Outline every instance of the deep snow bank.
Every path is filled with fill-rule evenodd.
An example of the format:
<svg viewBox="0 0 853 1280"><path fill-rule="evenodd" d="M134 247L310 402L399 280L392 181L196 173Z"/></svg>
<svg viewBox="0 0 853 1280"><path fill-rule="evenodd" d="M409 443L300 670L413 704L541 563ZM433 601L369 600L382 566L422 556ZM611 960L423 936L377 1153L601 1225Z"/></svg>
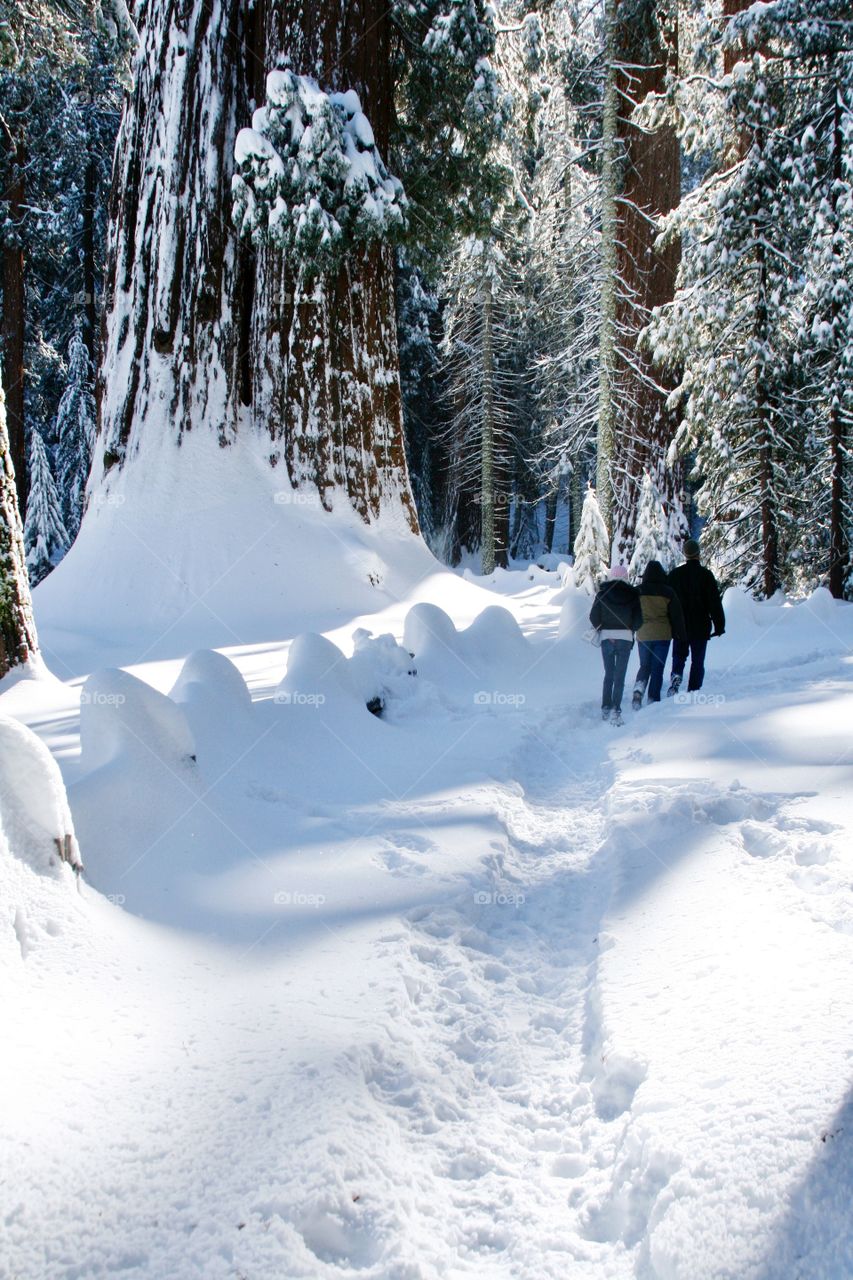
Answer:
<svg viewBox="0 0 853 1280"><path fill-rule="evenodd" d="M58 654L77 667L85 645L67 632L115 640L121 665L149 656L186 654L203 642L213 647L251 643L318 627L324 630L345 619L376 611L408 594L417 583L443 570L421 539L412 534L401 511L390 511L368 527L338 494L333 514L323 510L315 493L291 490L287 477L270 468L261 442L245 435L223 450L211 431L186 432L179 447L170 439L146 440L139 455L91 496L80 533L68 555L36 591L37 622Z"/></svg>

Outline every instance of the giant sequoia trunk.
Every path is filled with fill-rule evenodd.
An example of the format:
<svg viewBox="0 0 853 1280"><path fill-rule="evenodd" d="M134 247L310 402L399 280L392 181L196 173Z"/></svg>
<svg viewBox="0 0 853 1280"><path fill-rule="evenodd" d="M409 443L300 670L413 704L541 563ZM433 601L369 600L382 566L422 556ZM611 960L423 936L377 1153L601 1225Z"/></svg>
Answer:
<svg viewBox="0 0 853 1280"><path fill-rule="evenodd" d="M263 104L266 72L287 63L295 73L313 75L324 89L357 91L381 151L387 152L392 106L389 13L375 0L343 5L326 0L310 5L262 0L251 7L238 0L154 0L147 6L136 85L121 128L113 212L115 220L108 277L113 281L101 389L101 451L94 477L134 452L144 432L215 431L224 447L246 419L268 439L270 464L283 464L294 486L315 486L327 508L340 490L367 521L389 503L403 507L414 530L416 523L405 467L395 321L392 251L382 244L352 252L335 278L321 277L304 289L278 249L266 246L255 252L238 244L230 219L234 140L238 129L250 123L252 107Z"/></svg>
<svg viewBox="0 0 853 1280"><path fill-rule="evenodd" d="M618 53L618 148L624 167L615 207L615 347L612 400L618 402L618 413L612 420L613 533L624 544L633 540L640 486L644 470L651 472L661 493L667 513L679 519L683 500L682 467L666 468L665 456L678 424L666 407L667 389L675 385L673 372L654 368L637 344L652 308L673 301L680 251L677 241L660 251L655 250L658 219L676 207L681 196L680 147L675 128L668 124L652 132L635 122L635 109L650 94L664 91L668 71L676 71L678 46L677 7L671 0L641 0L619 7L615 42Z"/></svg>

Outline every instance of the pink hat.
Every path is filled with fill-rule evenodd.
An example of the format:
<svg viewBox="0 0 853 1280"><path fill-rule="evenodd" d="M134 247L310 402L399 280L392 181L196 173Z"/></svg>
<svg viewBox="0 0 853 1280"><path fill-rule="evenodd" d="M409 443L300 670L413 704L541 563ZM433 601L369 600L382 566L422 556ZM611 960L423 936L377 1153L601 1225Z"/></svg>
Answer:
<svg viewBox="0 0 853 1280"><path fill-rule="evenodd" d="M627 568L624 565L618 564L610 568L609 575L610 579L625 580L629 577Z"/></svg>

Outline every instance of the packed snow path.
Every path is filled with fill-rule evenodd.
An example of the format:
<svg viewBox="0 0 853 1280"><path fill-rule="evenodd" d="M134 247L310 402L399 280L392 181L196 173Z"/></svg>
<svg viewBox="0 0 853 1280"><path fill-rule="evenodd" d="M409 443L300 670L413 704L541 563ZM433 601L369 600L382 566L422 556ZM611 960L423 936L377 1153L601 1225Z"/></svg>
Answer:
<svg viewBox="0 0 853 1280"><path fill-rule="evenodd" d="M645 709L620 731L601 724L589 687L564 696L479 706L475 688L512 688L512 672L447 699L414 698L371 738L360 720L305 721L291 761L305 756L300 779L263 768L282 712L290 725L298 707L261 707L262 754L200 750L198 767L218 785L184 800L208 853L227 832L204 911L192 919L184 896L200 883L177 875L167 835L146 854L166 890L145 900L170 927L135 918L84 886L79 894L39 877L14 856L3 862L10 923L2 935L4 1035L15 1051L0 1057L0 1092L4 1098L0 1264L14 1280L73 1280L111 1275L180 1280L369 1277L373 1280L674 1278L681 1280L780 1280L853 1275L851 1101L853 1022L850 783L853 663L815 648L791 654L782 679L771 661L709 679L708 699ZM67 764L81 817L98 789ZM336 741L339 753L315 794L309 780ZM193 700L196 732L216 721L213 704ZM142 895L148 886L118 858L124 882ZM121 814L127 830L146 816L131 806ZM342 762L355 751L361 771L348 774ZM218 918L220 942L203 933Z"/></svg>

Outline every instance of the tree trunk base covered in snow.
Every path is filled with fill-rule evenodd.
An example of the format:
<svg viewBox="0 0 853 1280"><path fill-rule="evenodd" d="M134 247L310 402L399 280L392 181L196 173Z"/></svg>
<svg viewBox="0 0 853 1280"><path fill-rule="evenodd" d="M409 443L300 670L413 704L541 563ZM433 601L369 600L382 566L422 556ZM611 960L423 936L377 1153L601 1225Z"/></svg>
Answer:
<svg viewBox="0 0 853 1280"><path fill-rule="evenodd" d="M101 435L92 484L136 452L143 432L212 431L225 447L247 423L270 438L270 466L282 465L292 485L315 487L327 509L341 490L366 521L386 506L401 506L413 531L418 527L405 466L394 304L393 253L382 243L351 252L338 273L317 276L308 285L280 251L266 244L255 251L240 243L230 217L235 137L262 101L266 73L282 65L315 78L322 88L357 92L381 150L387 150L392 107L389 12L375 3L342 6L260 3L250 11L237 0L218 0L188 8L177 0L154 0L145 12L135 86L120 131L109 270L112 282L101 383Z"/></svg>
<svg viewBox="0 0 853 1280"><path fill-rule="evenodd" d="M18 507L14 468L11 461L5 415L5 402L2 387L0 387L0 678L13 668L25 664L38 648L27 577L21 521Z"/></svg>

